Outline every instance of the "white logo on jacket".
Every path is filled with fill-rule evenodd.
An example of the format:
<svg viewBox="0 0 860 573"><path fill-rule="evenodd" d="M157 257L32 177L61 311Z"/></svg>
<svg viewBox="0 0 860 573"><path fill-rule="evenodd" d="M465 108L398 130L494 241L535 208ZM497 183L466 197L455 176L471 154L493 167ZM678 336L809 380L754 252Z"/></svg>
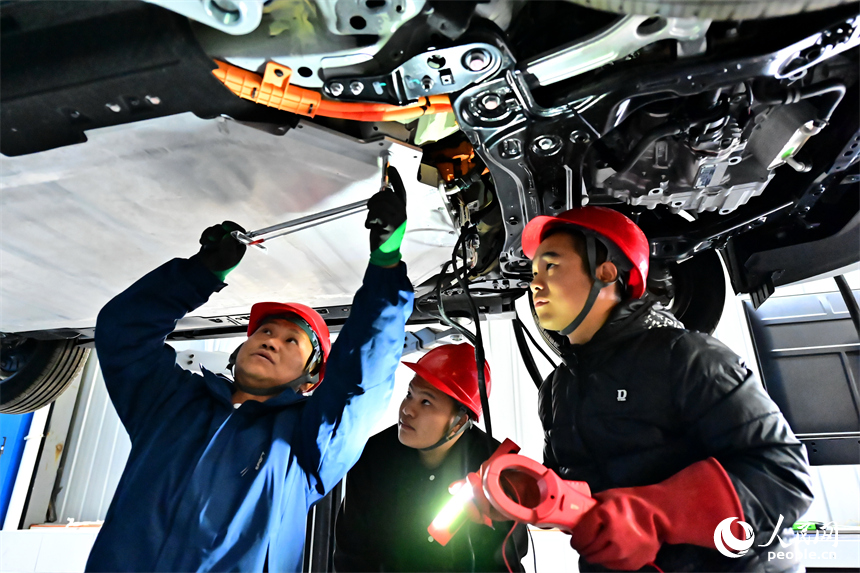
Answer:
<svg viewBox="0 0 860 573"><path fill-rule="evenodd" d="M617 401L622 402L627 400L627 390L625 389L617 389Z"/></svg>

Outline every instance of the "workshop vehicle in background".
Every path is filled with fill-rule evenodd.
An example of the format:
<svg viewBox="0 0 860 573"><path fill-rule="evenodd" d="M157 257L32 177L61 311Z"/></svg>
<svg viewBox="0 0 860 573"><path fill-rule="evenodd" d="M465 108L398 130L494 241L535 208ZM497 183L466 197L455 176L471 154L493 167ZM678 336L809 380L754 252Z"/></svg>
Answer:
<svg viewBox="0 0 860 573"><path fill-rule="evenodd" d="M0 7L2 61L0 65L0 135L4 266L2 270L2 411L22 413L52 400L82 363L98 306L120 290L127 262L110 269L90 262L96 300L74 308L32 304L32 298L55 299L74 273L42 272L76 260L78 247L105 244L77 238L77 234L101 237L92 202L115 202L116 238L100 257L125 260L145 251L140 267L175 252L177 223L193 227L194 212L240 211L248 229L368 198L380 172L370 148L377 144L411 152L413 184L427 200L427 220L415 229L434 229L432 256L422 256L414 322L438 320L440 301L450 316L469 316L470 296L481 314L503 313L526 291L532 268L520 249L520 233L531 218L586 204L614 207L637 221L651 241L650 294L666 302L688 327L712 332L724 305L723 259L735 293L749 293L757 306L777 287L858 263L858 201L860 16L857 3L837 0L767 2L582 0L570 2L439 2L426 0L203 0L199 3L153 0L146 2L4 2ZM204 307L195 321L179 325L176 337L202 337L240 331L253 298L248 289L222 308ZM325 311L334 326L349 312L341 300L331 304L311 290L304 301ZM28 269L47 279L37 284L9 268L9 254L24 252ZM357 159L355 179L330 177L343 154ZM440 238L460 228L453 268L462 265L465 277L444 266L454 242ZM212 171L204 178L186 177L184 172L204 154ZM345 242L327 243L315 235L308 249L315 252L349 250ZM89 206L63 213L63 229L52 237L57 204ZM48 251L27 250L42 233L52 238ZM161 241L158 256L148 249L146 227ZM287 193L273 191L285 181L297 181ZM88 196L88 184L104 191Z"/></svg>

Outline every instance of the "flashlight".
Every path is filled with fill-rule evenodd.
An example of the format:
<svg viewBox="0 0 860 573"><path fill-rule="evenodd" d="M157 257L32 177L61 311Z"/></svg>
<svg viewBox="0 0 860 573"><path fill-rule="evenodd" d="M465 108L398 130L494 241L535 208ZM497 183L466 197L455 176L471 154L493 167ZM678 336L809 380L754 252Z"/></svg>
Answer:
<svg viewBox="0 0 860 573"><path fill-rule="evenodd" d="M467 504L472 502L474 498L473 489L469 482L465 481L434 519L428 529L428 531L435 541L444 546L449 542L467 520Z"/></svg>
<svg viewBox="0 0 860 573"><path fill-rule="evenodd" d="M456 492L452 492L453 496L436 516L428 529L430 536L444 547L468 519L468 504L475 504L475 495L484 496L482 486L481 473L486 465L503 455L517 453L521 449L511 440L507 438L481 467L480 471L469 474Z"/></svg>

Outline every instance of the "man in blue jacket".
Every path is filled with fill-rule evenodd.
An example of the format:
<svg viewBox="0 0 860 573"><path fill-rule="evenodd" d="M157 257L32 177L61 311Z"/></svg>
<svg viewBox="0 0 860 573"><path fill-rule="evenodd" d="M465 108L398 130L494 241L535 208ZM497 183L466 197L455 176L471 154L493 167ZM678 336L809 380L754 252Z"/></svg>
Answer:
<svg viewBox="0 0 860 573"><path fill-rule="evenodd" d="M317 313L299 304L260 303L252 309L247 339L236 356L234 381L204 370L202 377L176 366L174 349L164 343L178 319L206 302L211 294L225 288L224 276L241 261L245 248L228 234L239 226L225 222L204 232L201 251L189 259L174 259L142 278L106 305L97 321L96 346L108 391L132 442L131 454L104 523L87 562L87 571L264 571L297 571L301 569L307 509L339 482L360 455L372 427L388 405L403 344L405 322L411 313L413 293L398 251L406 224L405 195L399 176L392 168L388 176L395 191L383 190L371 199L366 225L371 231L371 260L348 319L329 353L328 331ZM321 387L310 396L306 392L325 379Z"/></svg>

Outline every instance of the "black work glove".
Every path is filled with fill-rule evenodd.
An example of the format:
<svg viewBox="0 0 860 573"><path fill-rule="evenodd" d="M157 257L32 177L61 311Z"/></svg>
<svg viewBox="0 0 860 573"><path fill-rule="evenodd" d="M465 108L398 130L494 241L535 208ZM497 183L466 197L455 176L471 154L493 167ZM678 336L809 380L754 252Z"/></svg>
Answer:
<svg viewBox="0 0 860 573"><path fill-rule="evenodd" d="M370 262L375 265L385 267L393 265L401 260L400 246L405 233L407 217L406 210L406 192L400 176L395 167L388 167L388 176L390 189L383 189L370 198L368 202L368 215L364 226L370 230Z"/></svg>
<svg viewBox="0 0 860 573"><path fill-rule="evenodd" d="M197 255L200 261L223 282L228 274L239 264L246 251L246 245L237 240L231 235L232 231L246 232L244 228L231 221L224 221L223 223L211 226L202 233L200 240L201 248Z"/></svg>

